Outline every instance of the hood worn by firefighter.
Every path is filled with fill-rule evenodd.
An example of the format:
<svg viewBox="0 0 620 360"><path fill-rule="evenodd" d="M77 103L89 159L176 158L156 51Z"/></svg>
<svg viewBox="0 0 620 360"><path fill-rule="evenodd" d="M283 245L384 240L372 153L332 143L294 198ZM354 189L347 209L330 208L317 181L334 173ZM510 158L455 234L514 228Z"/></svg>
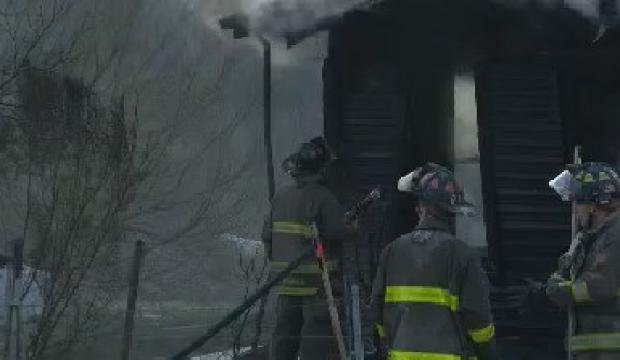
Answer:
<svg viewBox="0 0 620 360"><path fill-rule="evenodd" d="M272 201L271 211L264 225L262 238L270 258L272 272L278 272L282 270L313 242L312 222L316 224L320 237L326 248L327 268L332 274L338 270L339 250L341 242L346 233L344 222L344 212L334 195L322 184L323 173L331 158L329 150L322 138L316 138L307 143L302 144L299 150L288 157L283 163L283 170L293 178L294 183L277 191ZM273 334L270 358L277 360L287 360L296 359L299 353L303 360L324 360L331 357L336 358L338 353L336 343L332 336L329 314L321 280L321 270L314 259L310 259L296 270L276 290L278 297L276 326Z"/></svg>
<svg viewBox="0 0 620 360"><path fill-rule="evenodd" d="M398 190L405 192L412 192L419 201L416 209L421 218L417 228L392 242L383 250L373 288L371 310L376 321L382 349L389 360L437 360L490 359L494 351L494 328L490 311L488 280L481 268L479 259L467 245L452 234L451 225L454 214L473 214L473 206L464 200L464 192L449 170L441 166L430 163L403 177L398 184Z"/></svg>
<svg viewBox="0 0 620 360"><path fill-rule="evenodd" d="M547 297L561 307L573 307L575 319L574 329L569 329L569 342L573 359L581 360L596 359L620 359L620 179L616 170L607 164L594 162L582 164L569 165L567 170L549 183L562 197L564 201L576 201L576 214L579 230L567 253L560 258L558 271L551 276L544 287Z"/></svg>

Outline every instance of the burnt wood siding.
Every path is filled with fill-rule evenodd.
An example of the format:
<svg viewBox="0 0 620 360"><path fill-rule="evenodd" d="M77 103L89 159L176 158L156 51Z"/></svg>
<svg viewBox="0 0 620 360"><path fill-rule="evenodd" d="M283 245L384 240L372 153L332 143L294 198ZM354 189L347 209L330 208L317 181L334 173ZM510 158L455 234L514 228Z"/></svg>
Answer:
<svg viewBox="0 0 620 360"><path fill-rule="evenodd" d="M360 230L356 239L349 239L344 243L342 260L344 277L347 282L360 285L360 299L368 299L378 259L385 244L394 239L396 201L396 180L401 169L404 107L403 96L396 85L395 76L389 65L352 66L358 62L352 54L337 46L343 44L341 32L330 32L330 56L324 63L324 91L325 135L330 145L336 149L338 158L330 172L330 185L339 196L346 209L376 186L381 186L384 192L383 200L371 207L360 223ZM372 340L372 322L362 306L363 336L366 343ZM345 325L345 333L350 330Z"/></svg>
<svg viewBox="0 0 620 360"><path fill-rule="evenodd" d="M548 185L548 181L557 175L565 166L562 123L559 113L555 73L551 70L519 66L497 65L484 70L478 77L480 115L485 176L482 180L486 195L490 195L493 203L487 203L488 208L495 216L489 224L495 230L490 239L494 250L494 260L502 282L516 284L522 279L528 277L542 279L555 269L558 256L570 245L570 206L562 202Z"/></svg>
<svg viewBox="0 0 620 360"><path fill-rule="evenodd" d="M544 344L549 348L556 347L560 353L564 327L562 314L551 310L538 314L535 318L527 319L520 315L518 296L525 289L523 279L528 278L543 280L557 267L557 258L569 247L571 234L570 206L560 201L559 197L548 187L548 181L562 171L566 162L563 140L563 128L559 110L556 74L552 70L545 67L521 65L487 65L477 73L477 90L481 151L482 178L491 267L490 273L494 288L492 296L494 315L499 337L511 337L525 345Z"/></svg>

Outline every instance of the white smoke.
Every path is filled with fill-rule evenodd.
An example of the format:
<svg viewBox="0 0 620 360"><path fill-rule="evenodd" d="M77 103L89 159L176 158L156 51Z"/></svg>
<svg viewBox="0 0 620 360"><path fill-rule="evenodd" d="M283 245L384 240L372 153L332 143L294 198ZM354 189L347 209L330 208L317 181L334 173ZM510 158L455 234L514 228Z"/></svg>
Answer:
<svg viewBox="0 0 620 360"><path fill-rule="evenodd" d="M364 9L369 8L374 4L391 0L187 0L199 6L206 25L229 45L234 43L227 41L232 39L231 31L221 31L219 19L235 14L244 14L247 18L250 34L249 42L258 52L263 51L260 42L256 40L258 35L277 41L272 43L272 53L274 66L284 66L298 63L300 56L306 56L302 50L300 55L287 49L283 36L302 30L312 29L319 21L332 17L337 17L354 8ZM524 9L535 3L539 6L551 11L568 8L588 19L595 25L605 24L600 32L599 36L612 24L620 23L617 13L611 19L609 14L600 14L600 2L609 1L615 2L616 8L620 10L620 0L491 0L496 3L511 9Z"/></svg>
<svg viewBox="0 0 620 360"><path fill-rule="evenodd" d="M567 7L576 11L585 17L592 20L596 20L600 18L599 8L599 4L600 0L564 0L564 5Z"/></svg>
<svg viewBox="0 0 620 360"><path fill-rule="evenodd" d="M250 29L258 35L278 35L284 32L293 31L310 27L319 20L327 17L340 15L347 11L357 7L362 8L368 7L372 4L390 0L224 0L203 0L205 5L208 4L210 23L214 24L214 18L225 14L229 15L235 12L245 13L249 18ZM549 9L568 8L595 22L600 22L604 14L600 14L600 4L605 1L609 1L612 7L615 3L616 15L620 10L620 0L492 0L497 3L510 8L522 8L530 5L534 2L542 7Z"/></svg>
<svg viewBox="0 0 620 360"><path fill-rule="evenodd" d="M620 0L537 0L538 4L546 8L554 8L563 7L573 10L584 17L596 23L606 22L611 20L610 19L603 19L610 16L617 17L620 10ZM529 0L496 0L496 1L526 4L532 1ZM601 13L601 12L601 5L608 8L609 14ZM607 2L607 5L602 3Z"/></svg>
<svg viewBox="0 0 620 360"><path fill-rule="evenodd" d="M492 0L496 3L506 7L518 9L526 7L532 5L532 0ZM536 0L536 4L545 8L552 8L561 5L563 0ZM593 0L591 1L597 1Z"/></svg>
<svg viewBox="0 0 620 360"><path fill-rule="evenodd" d="M371 2L367 0L242 0L242 11L249 16L250 26L255 32L270 35L276 35L287 31L304 29L312 26L321 19L332 16L337 16L357 6L363 5Z"/></svg>

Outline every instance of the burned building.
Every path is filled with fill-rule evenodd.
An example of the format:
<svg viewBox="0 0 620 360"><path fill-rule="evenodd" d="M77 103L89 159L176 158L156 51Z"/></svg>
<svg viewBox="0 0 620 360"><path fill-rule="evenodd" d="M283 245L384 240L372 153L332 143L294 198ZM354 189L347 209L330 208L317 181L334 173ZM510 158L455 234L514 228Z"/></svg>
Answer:
<svg viewBox="0 0 620 360"><path fill-rule="evenodd" d="M482 260L493 284L492 300L498 340L507 358L550 359L563 358L564 315L552 309L535 314L522 313L518 300L524 289L525 279L543 280L557 265L557 259L569 246L571 234L570 208L563 204L548 187L547 182L572 160L574 146L583 145L585 159L620 164L620 31L611 27L600 37L598 25L563 5L545 6L533 2L517 7L490 0L464 1L445 0L419 1L372 1L338 16L320 19L309 27L278 30L292 46L318 31L329 31L328 55L323 68L324 120L325 136L340 156L331 177L331 185L347 205L376 185L382 185L388 192L385 202L374 208L362 226L363 232L357 241L347 246L347 275L367 296L377 259L383 246L415 225L414 212L409 199L397 193L394 185L399 176L427 161L433 161L478 172L473 185L481 188L485 246L481 250ZM455 145L464 134L461 122L463 116L475 119L470 129L479 145L471 156L464 156ZM459 100L463 77L470 93L468 114L460 114ZM536 354L524 355L528 348L536 350Z"/></svg>

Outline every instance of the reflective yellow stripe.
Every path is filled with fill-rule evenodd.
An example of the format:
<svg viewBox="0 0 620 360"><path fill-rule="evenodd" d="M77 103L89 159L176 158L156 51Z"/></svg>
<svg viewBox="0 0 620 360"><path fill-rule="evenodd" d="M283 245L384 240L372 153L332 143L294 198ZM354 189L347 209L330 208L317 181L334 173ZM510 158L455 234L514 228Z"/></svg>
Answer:
<svg viewBox="0 0 620 360"><path fill-rule="evenodd" d="M285 234L292 235L298 235L303 236L307 238L312 238L314 235L313 227L303 223L299 222L291 222L277 221L273 222L272 231L275 233Z"/></svg>
<svg viewBox="0 0 620 360"><path fill-rule="evenodd" d="M473 330L468 330L468 333L473 341L476 343L484 343L490 341L491 338L493 338L495 331L493 324L491 324L481 329Z"/></svg>
<svg viewBox="0 0 620 360"><path fill-rule="evenodd" d="M593 301L589 293L588 287L586 282L582 281L570 282L572 281L564 281L559 284L560 287L570 287L571 294L573 299L578 303L584 303ZM620 298L620 288L615 296Z"/></svg>
<svg viewBox="0 0 620 360"><path fill-rule="evenodd" d="M294 274L309 275L318 274L322 274L318 264L304 264L306 265L301 265L291 273ZM283 262L277 261L271 263L271 269L274 271L282 271L288 266L289 262ZM333 272L338 270L339 266L339 261L327 261L327 268L328 272Z"/></svg>
<svg viewBox="0 0 620 360"><path fill-rule="evenodd" d="M377 333L377 335L381 338L385 338L386 334L385 335L385 330L383 326L384 325L379 324L375 324L376 329Z"/></svg>
<svg viewBox="0 0 620 360"><path fill-rule="evenodd" d="M461 356L453 354L438 353L422 352L411 352L403 351L389 350L387 360L460 360L463 358Z"/></svg>
<svg viewBox="0 0 620 360"><path fill-rule="evenodd" d="M456 311L459 303L459 298L456 296L451 294L448 290L436 287L416 286L386 286L384 303L399 303L403 302L424 303L428 303L436 305L445 306L449 307L452 311Z"/></svg>
<svg viewBox="0 0 620 360"><path fill-rule="evenodd" d="M313 296L317 294L318 292L318 288L312 287L290 287L282 286L276 288L277 293L281 295L296 296Z"/></svg>
<svg viewBox="0 0 620 360"><path fill-rule="evenodd" d="M575 301L579 303L588 302L592 300L589 293L588 288L586 283L584 282L579 281L574 283L571 288L572 292L572 295Z"/></svg>
<svg viewBox="0 0 620 360"><path fill-rule="evenodd" d="M571 349L574 351L608 350L620 350L620 333L609 333L607 334L592 334L576 335L571 338Z"/></svg>

